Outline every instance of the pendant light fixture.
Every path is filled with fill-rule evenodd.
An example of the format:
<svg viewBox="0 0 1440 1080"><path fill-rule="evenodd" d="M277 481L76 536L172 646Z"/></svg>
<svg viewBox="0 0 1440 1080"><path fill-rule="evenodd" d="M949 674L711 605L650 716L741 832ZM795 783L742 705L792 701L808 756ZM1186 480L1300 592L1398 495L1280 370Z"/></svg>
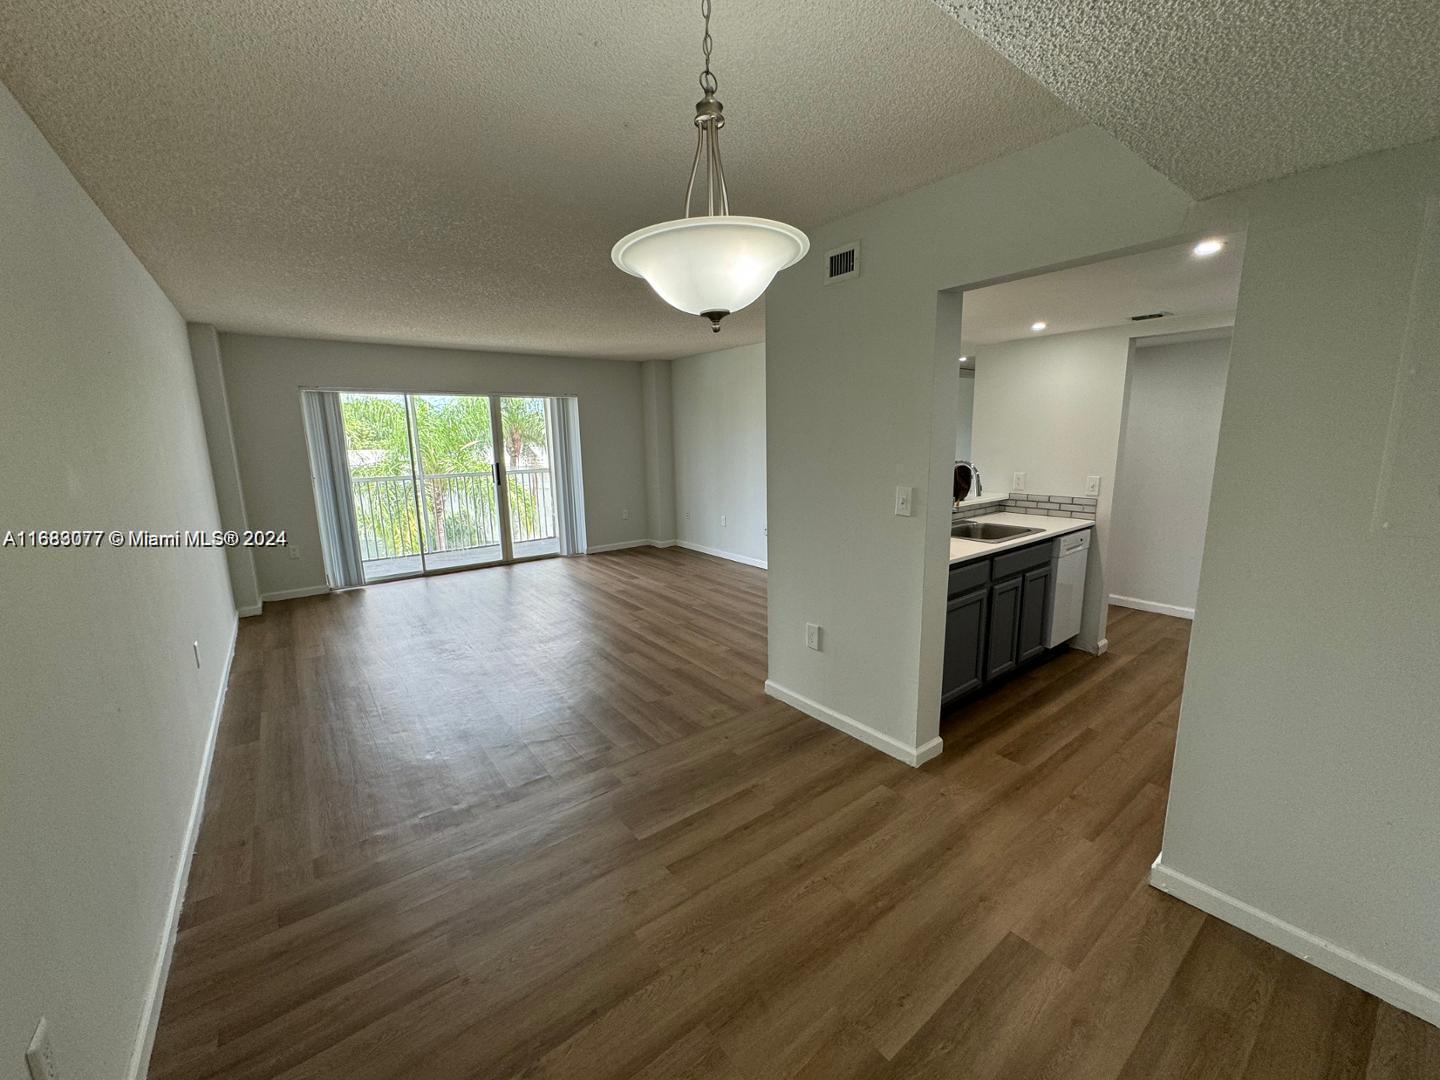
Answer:
<svg viewBox="0 0 1440 1080"><path fill-rule="evenodd" d="M718 332L722 318L749 305L760 297L778 272L799 261L808 251L809 241L804 233L790 225L768 219L731 215L719 144L719 132L725 122L722 105L715 97L719 82L710 69L712 42L709 27L712 0L701 0L705 28L702 43L705 65L699 80L703 96L696 106L697 143L685 199L685 217L638 229L623 238L612 248L612 260L622 271L645 279L659 296L674 308L709 319L713 332ZM702 158L705 169L704 214L691 214Z"/></svg>

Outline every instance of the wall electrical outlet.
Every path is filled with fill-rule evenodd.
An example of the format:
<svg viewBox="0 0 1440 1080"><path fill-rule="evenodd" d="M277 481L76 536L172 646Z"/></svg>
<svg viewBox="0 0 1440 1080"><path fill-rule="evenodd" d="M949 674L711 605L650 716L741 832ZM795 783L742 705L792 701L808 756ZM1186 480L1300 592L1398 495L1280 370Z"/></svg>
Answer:
<svg viewBox="0 0 1440 1080"><path fill-rule="evenodd" d="M629 508L622 508L622 520L629 520L630 516L630 512Z"/></svg>
<svg viewBox="0 0 1440 1080"><path fill-rule="evenodd" d="M201 660L198 640L191 643L197 669L201 668Z"/></svg>
<svg viewBox="0 0 1440 1080"><path fill-rule="evenodd" d="M1091 475L1086 478L1084 494L1090 497L1098 497L1101 489L1101 477L1097 475Z"/></svg>
<svg viewBox="0 0 1440 1080"><path fill-rule="evenodd" d="M822 634L822 629L818 624L812 623L806 623L806 644L809 649L816 651L822 651L822 646L821 640Z"/></svg>
<svg viewBox="0 0 1440 1080"><path fill-rule="evenodd" d="M727 527L728 520L726 515L720 515L720 523L721 527Z"/></svg>
<svg viewBox="0 0 1440 1080"><path fill-rule="evenodd" d="M1011 490L1017 492L1024 492L1026 489L1026 472L1013 472Z"/></svg>
<svg viewBox="0 0 1440 1080"><path fill-rule="evenodd" d="M914 488L909 486L897 486L895 490L895 508L894 512L896 516L909 517L913 515L913 500Z"/></svg>
<svg viewBox="0 0 1440 1080"><path fill-rule="evenodd" d="M49 1035L47 1020L42 1017L39 1021L25 1054L26 1063L31 1080L61 1080L60 1074Z"/></svg>

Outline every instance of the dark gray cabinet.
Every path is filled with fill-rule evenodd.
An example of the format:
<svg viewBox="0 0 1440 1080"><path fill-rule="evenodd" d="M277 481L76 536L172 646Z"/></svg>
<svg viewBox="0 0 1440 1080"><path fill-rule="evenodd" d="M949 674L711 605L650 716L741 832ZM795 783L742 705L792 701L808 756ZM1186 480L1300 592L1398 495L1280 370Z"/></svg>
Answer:
<svg viewBox="0 0 1440 1080"><path fill-rule="evenodd" d="M1008 673L1018 665L1018 634L1020 626L1023 580L1020 575L992 584L990 591L990 611L988 627L988 643L986 651L985 680L989 681Z"/></svg>
<svg viewBox="0 0 1440 1080"><path fill-rule="evenodd" d="M942 705L947 705L992 681L1003 677L1047 652L1048 622L1053 586L1054 540L1046 541L953 566L950 571L942 684Z"/></svg>
<svg viewBox="0 0 1440 1080"><path fill-rule="evenodd" d="M1017 636L1018 644L1017 663L1023 663L1046 651L1047 623L1052 577L1052 567L1048 564L1024 573L1020 607L1020 616Z"/></svg>
<svg viewBox="0 0 1440 1080"><path fill-rule="evenodd" d="M947 605L945 648L942 683L942 705L949 702L983 684L985 634L988 606L988 587L983 586L950 599Z"/></svg>

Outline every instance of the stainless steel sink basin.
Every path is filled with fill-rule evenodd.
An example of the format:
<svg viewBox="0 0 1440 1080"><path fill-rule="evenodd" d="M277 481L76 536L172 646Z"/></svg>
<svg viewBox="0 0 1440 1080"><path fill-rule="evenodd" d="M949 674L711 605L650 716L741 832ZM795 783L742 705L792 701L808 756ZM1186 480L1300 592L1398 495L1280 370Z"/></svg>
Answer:
<svg viewBox="0 0 1440 1080"><path fill-rule="evenodd" d="M967 539L984 543L996 543L1024 535L1044 532L1042 528L1018 526L992 522L974 521L963 521L952 525L951 534L953 538Z"/></svg>

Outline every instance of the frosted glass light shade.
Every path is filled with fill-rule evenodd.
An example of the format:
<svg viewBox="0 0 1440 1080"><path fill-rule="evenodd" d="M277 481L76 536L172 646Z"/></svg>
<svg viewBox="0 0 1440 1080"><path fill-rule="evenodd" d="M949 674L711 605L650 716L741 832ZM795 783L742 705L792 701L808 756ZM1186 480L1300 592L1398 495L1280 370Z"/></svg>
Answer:
<svg viewBox="0 0 1440 1080"><path fill-rule="evenodd" d="M806 234L788 224L761 218L725 215L691 217L652 225L625 236L612 249L612 261L623 271L646 280L663 300L678 309L696 315L739 311L759 298L779 271L801 260L810 248Z"/></svg>

